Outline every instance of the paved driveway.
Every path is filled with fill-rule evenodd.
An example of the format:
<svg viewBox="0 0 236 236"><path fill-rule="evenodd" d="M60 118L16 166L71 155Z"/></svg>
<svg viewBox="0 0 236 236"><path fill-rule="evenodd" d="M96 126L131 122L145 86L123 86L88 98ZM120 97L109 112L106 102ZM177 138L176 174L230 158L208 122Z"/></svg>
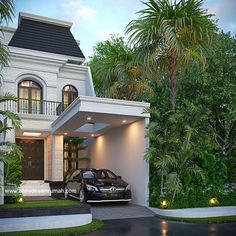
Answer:
<svg viewBox="0 0 236 236"><path fill-rule="evenodd" d="M170 221L161 220L155 217L151 217L147 218L124 219L116 220L110 220L104 221L105 225L102 229L88 234L82 234L85 236L171 236L230 236L234 236L236 231L236 224L232 223L217 224L197 223L186 223Z"/></svg>
<svg viewBox="0 0 236 236"><path fill-rule="evenodd" d="M93 217L98 219L105 220L114 219L133 218L147 217L151 217L155 215L152 211L145 207L137 205L131 204L123 205L125 204L115 203L99 203L95 204L91 204L91 210Z"/></svg>

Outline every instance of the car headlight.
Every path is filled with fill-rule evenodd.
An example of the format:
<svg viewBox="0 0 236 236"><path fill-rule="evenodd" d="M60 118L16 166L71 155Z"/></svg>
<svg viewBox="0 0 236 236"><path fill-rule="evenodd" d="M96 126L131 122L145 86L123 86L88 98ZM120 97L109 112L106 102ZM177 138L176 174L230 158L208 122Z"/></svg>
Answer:
<svg viewBox="0 0 236 236"><path fill-rule="evenodd" d="M126 186L126 190L131 190L131 186L129 184Z"/></svg>
<svg viewBox="0 0 236 236"><path fill-rule="evenodd" d="M87 184L86 187L88 191L98 191L98 188L94 186L90 185Z"/></svg>

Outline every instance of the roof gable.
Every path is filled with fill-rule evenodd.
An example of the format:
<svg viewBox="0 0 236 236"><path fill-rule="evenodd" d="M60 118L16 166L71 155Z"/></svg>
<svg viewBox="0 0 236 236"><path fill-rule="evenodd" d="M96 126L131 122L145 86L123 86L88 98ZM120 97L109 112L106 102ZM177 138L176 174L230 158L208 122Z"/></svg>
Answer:
<svg viewBox="0 0 236 236"><path fill-rule="evenodd" d="M71 56L76 57L85 58L81 50L73 36L71 32L70 33L70 28L48 23L38 21L29 19L21 18L20 23L17 29L8 45L10 46L17 47L34 50L59 54Z"/></svg>

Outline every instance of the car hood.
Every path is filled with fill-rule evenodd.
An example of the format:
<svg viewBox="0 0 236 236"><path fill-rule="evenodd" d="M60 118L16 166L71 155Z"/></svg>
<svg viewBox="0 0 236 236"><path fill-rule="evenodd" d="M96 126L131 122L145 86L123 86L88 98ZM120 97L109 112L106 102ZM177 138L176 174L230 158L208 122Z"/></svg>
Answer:
<svg viewBox="0 0 236 236"><path fill-rule="evenodd" d="M111 186L122 187L126 187L128 184L124 181L121 179L97 179L93 180L85 180L86 183L89 184L99 187L102 186Z"/></svg>

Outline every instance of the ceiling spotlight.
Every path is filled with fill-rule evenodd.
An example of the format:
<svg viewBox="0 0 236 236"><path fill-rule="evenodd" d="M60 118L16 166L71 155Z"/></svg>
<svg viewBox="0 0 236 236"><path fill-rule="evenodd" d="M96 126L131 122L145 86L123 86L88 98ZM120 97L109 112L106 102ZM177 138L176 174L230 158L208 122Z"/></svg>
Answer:
<svg viewBox="0 0 236 236"><path fill-rule="evenodd" d="M126 120L122 120L122 123L126 123L128 121Z"/></svg>

